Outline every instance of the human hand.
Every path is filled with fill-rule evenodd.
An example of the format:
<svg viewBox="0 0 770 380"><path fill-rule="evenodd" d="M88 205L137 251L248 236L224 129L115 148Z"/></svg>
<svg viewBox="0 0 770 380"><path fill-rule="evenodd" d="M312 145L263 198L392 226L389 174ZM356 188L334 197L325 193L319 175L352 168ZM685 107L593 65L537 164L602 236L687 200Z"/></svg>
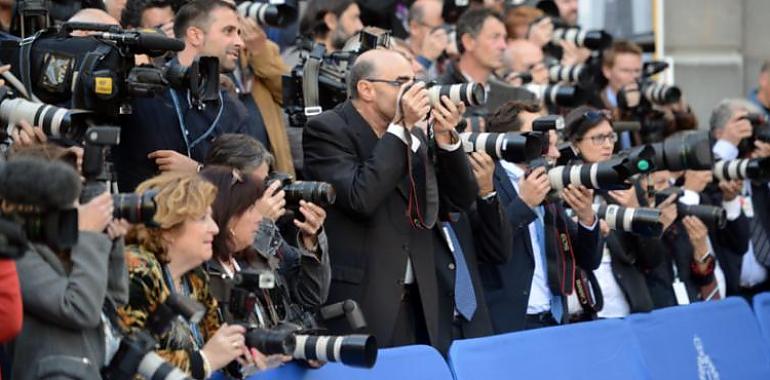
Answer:
<svg viewBox="0 0 770 380"><path fill-rule="evenodd" d="M189 157L172 150L157 150L148 155L149 159L154 160L160 171L164 172L171 171L177 171L196 172L198 169L199 163Z"/></svg>
<svg viewBox="0 0 770 380"><path fill-rule="evenodd" d="M545 17L530 25L527 35L527 39L531 42L537 45L541 48L547 44L552 40L554 27L553 23L550 18Z"/></svg>
<svg viewBox="0 0 770 380"><path fill-rule="evenodd" d="M743 139L750 137L753 132L753 128L749 120L742 118L749 113L745 111L739 111L734 113L730 119L728 120L723 129L721 139L725 140L737 147Z"/></svg>
<svg viewBox="0 0 770 380"><path fill-rule="evenodd" d="M216 371L223 368L244 353L245 341L245 328L240 325L229 325L224 323L206 343L201 350L207 358L212 371Z"/></svg>
<svg viewBox="0 0 770 380"><path fill-rule="evenodd" d="M14 145L21 146L28 146L42 144L47 141L47 137L41 127L33 127L25 120L21 120L18 124L11 128L11 137Z"/></svg>
<svg viewBox="0 0 770 380"><path fill-rule="evenodd" d="M755 148L751 154L751 158L761 158L770 157L770 143L763 142L759 140L754 141Z"/></svg>
<svg viewBox="0 0 770 380"><path fill-rule="evenodd" d="M406 129L411 130L417 122L424 119L429 113L431 109L430 100L424 82L420 82L414 83L410 82L402 85L396 104L396 112L393 123L398 124L402 124Z"/></svg>
<svg viewBox="0 0 770 380"><path fill-rule="evenodd" d="M660 222L662 223L664 232L678 217L677 205L676 203L678 200L677 194L672 194L662 202L655 207L660 211Z"/></svg>
<svg viewBox="0 0 770 380"><path fill-rule="evenodd" d="M281 188L281 181L273 181L267 188L261 198L256 202L257 210L264 216L271 219L274 222L286 213L285 207L286 203L285 197L285 193Z"/></svg>
<svg viewBox="0 0 770 380"><path fill-rule="evenodd" d="M609 191L609 195L616 200L618 204L624 207L631 208L636 208L640 207L637 197L636 191L634 185L628 189L624 190L619 190Z"/></svg>
<svg viewBox="0 0 770 380"><path fill-rule="evenodd" d="M528 176L520 179L519 184L519 196L522 201L530 207L533 208L542 204L551 188L549 180L543 167L534 169Z"/></svg>
<svg viewBox="0 0 770 380"><path fill-rule="evenodd" d="M111 194L105 192L86 203L78 206L78 227L80 231L100 232L104 231L112 220L113 214L113 202Z"/></svg>
<svg viewBox="0 0 770 380"><path fill-rule="evenodd" d="M727 202L734 200L743 190L743 181L739 180L734 180L730 181L719 181L719 187L723 194L723 200Z"/></svg>
<svg viewBox="0 0 770 380"><path fill-rule="evenodd" d="M698 262L702 257L708 253L708 244L707 240L708 236L708 229L704 223L698 218L694 216L687 216L682 219L682 223L688 235L690 241L693 247L693 258Z"/></svg>
<svg viewBox="0 0 770 380"><path fill-rule="evenodd" d="M435 138L438 143L448 144L452 144L452 133L460 122L466 109L464 103L454 103L446 96L441 96L439 104L434 105L430 113L434 122L433 127Z"/></svg>
<svg viewBox="0 0 770 380"><path fill-rule="evenodd" d="M563 50L563 53L561 61L561 65L574 65L578 64L585 63L591 55L591 51L588 49L579 47L572 42L564 40L561 40L560 44Z"/></svg>
<svg viewBox="0 0 770 380"><path fill-rule="evenodd" d="M255 54L261 52L264 48L266 46L267 38L265 31L256 23L256 21L250 18L245 18L241 17L241 37L244 43L244 45L250 53Z"/></svg>
<svg viewBox="0 0 770 380"><path fill-rule="evenodd" d="M322 227L326 217L326 213L323 208L310 202L302 200L300 202L300 211L304 217L305 221L294 220L294 224L300 231L303 242L306 248L311 249L317 245L317 235Z"/></svg>
<svg viewBox="0 0 770 380"><path fill-rule="evenodd" d="M119 238L124 237L127 233L131 225L124 219L113 219L107 226L107 234L111 240L115 240Z"/></svg>
<svg viewBox="0 0 770 380"><path fill-rule="evenodd" d="M562 197L565 201L575 212L580 222L586 226L590 226L594 224L596 216L593 207L593 190L589 189L582 185L577 186L573 184L571 184L562 191Z"/></svg>
<svg viewBox="0 0 770 380"><path fill-rule="evenodd" d="M479 196L482 197L494 192L493 177L495 166L494 160L485 152L479 151L477 152L472 152L469 156L469 161L475 178L479 188Z"/></svg>
<svg viewBox="0 0 770 380"><path fill-rule="evenodd" d="M449 39L445 28L439 27L430 32L424 39L421 49L420 55L432 61L436 61L446 49L449 42Z"/></svg>

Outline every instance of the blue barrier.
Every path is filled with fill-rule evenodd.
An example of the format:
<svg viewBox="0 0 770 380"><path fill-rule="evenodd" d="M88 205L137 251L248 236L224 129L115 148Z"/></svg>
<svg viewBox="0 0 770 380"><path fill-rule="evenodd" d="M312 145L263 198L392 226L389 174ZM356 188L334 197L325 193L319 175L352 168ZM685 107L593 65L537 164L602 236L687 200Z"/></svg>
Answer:
<svg viewBox="0 0 770 380"><path fill-rule="evenodd" d="M376 365L371 369L354 368L335 363L329 363L319 369L307 369L296 364L292 363L279 368L250 376L247 380L316 380L349 379L374 380L396 379L401 380L452 380L452 375L443 357L433 347L421 345L416 345L397 348L379 350ZM225 376L217 374L209 380L224 380Z"/></svg>
<svg viewBox="0 0 770 380"><path fill-rule="evenodd" d="M653 311L652 313L634 315L626 319L639 343L644 361L644 365L654 379L770 379L770 353L761 338L757 323L746 301L740 298L730 298L717 302L703 302L681 307L675 307Z"/></svg>
<svg viewBox="0 0 770 380"><path fill-rule="evenodd" d="M456 380L519 379L589 379L593 380L610 379L650 379L642 365L641 355L632 332L622 320L604 320L601 321L533 330L483 338L455 341L450 348L449 361Z"/></svg>
<svg viewBox="0 0 770 380"><path fill-rule="evenodd" d="M753 309L767 345L770 346L770 293L757 294L753 299Z"/></svg>

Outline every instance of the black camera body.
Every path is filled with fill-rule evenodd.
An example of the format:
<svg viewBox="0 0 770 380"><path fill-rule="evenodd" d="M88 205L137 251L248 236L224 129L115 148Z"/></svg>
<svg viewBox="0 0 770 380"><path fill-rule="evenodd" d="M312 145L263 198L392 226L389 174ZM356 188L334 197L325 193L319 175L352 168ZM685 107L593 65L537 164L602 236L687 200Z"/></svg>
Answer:
<svg viewBox="0 0 770 380"><path fill-rule="evenodd" d="M321 207L325 208L333 205L336 199L336 193L332 185L326 182L304 181L296 181L291 175L281 172L273 172L265 179L266 187L269 187L273 182L277 181L281 183L279 189L285 192L286 207L291 210L298 211L300 202L302 200L313 203Z"/></svg>

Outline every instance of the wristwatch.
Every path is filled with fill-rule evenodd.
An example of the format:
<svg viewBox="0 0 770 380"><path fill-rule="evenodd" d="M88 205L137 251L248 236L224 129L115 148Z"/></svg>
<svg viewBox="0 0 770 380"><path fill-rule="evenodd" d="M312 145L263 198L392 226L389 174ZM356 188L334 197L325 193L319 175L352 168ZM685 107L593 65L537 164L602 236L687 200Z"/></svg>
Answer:
<svg viewBox="0 0 770 380"><path fill-rule="evenodd" d="M707 264L711 258L712 261L713 259L713 253L710 251L709 251L700 258L696 260L699 264Z"/></svg>
<svg viewBox="0 0 770 380"><path fill-rule="evenodd" d="M497 194L496 191L493 191L481 197L482 200L488 203L491 203L496 195Z"/></svg>

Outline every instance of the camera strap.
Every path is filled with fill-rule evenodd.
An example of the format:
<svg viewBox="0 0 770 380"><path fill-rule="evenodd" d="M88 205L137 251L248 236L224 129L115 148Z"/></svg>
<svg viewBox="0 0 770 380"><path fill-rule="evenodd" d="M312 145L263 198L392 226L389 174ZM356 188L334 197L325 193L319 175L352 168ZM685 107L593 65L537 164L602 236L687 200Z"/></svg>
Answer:
<svg viewBox="0 0 770 380"><path fill-rule="evenodd" d="M180 129L186 148L187 156L191 158L191 150L201 142L212 134L218 124L223 113L224 104L223 100L222 91L219 92L219 110L213 122L203 134L191 142L190 142L188 137L189 133L184 120L184 116L177 94L173 89L169 89L172 100L178 120Z"/></svg>
<svg viewBox="0 0 770 380"><path fill-rule="evenodd" d="M193 342L197 349L202 348L205 343L204 339L198 325L194 322L186 321L187 324L192 335ZM169 289L170 294L177 294L170 271L168 269L167 264L162 266L165 282ZM186 275L182 275L182 286L183 288L182 295L188 297L192 296L192 291L190 288L189 281ZM176 318L180 319L183 317L179 316Z"/></svg>
<svg viewBox="0 0 770 380"><path fill-rule="evenodd" d="M21 75L21 79L29 96L29 100L33 98L33 93L31 75L31 58L32 48L34 43L42 33L42 30L32 35L21 40L19 44L20 49L19 58L19 67Z"/></svg>
<svg viewBox="0 0 770 380"><path fill-rule="evenodd" d="M320 114L322 110L319 104L319 100L318 79L325 49L324 45L320 44L315 44L303 67L303 78L302 85L303 89L304 113L306 117L314 116Z"/></svg>

